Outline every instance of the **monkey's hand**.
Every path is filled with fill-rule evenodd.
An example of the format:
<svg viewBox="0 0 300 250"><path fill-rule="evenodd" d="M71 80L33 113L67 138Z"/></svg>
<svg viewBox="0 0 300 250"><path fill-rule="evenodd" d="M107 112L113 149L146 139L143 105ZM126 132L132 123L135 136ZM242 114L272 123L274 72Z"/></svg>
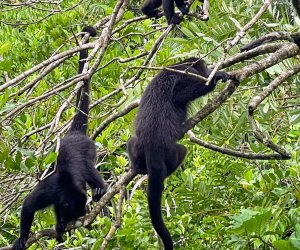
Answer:
<svg viewBox="0 0 300 250"><path fill-rule="evenodd" d="M99 187L92 190L92 200L95 201L95 202L100 200L102 196L106 193L106 189L104 189Z"/></svg>
<svg viewBox="0 0 300 250"><path fill-rule="evenodd" d="M173 17L171 19L168 24L171 25L172 24L176 25L181 23L183 20L183 18L179 16L179 15L175 13Z"/></svg>
<svg viewBox="0 0 300 250"><path fill-rule="evenodd" d="M222 71L218 71L217 73L216 71L214 78L215 76L216 81L221 80L223 82L225 82L231 79L234 79L233 76L232 76L227 73Z"/></svg>
<svg viewBox="0 0 300 250"><path fill-rule="evenodd" d="M189 12L189 5L188 4L184 2L182 5L177 5L178 9L182 12L180 13L187 15Z"/></svg>
<svg viewBox="0 0 300 250"><path fill-rule="evenodd" d="M17 239L14 244L13 247L14 250L25 250L26 248L25 249L26 242L28 238L24 237L21 237Z"/></svg>

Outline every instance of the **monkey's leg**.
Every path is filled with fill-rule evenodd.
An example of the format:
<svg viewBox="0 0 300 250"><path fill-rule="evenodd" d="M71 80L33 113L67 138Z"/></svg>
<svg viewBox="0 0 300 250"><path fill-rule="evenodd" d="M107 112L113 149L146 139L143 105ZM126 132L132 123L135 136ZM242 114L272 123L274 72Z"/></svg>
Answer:
<svg viewBox="0 0 300 250"><path fill-rule="evenodd" d="M158 15L160 11L157 8L162 4L162 0L146 0L141 8L141 11L146 15L150 17L158 18L160 16Z"/></svg>
<svg viewBox="0 0 300 250"><path fill-rule="evenodd" d="M182 145L178 144L176 144L169 150L168 155L166 162L168 174L168 176L172 174L181 164L183 161L185 157L187 152L186 148Z"/></svg>
<svg viewBox="0 0 300 250"><path fill-rule="evenodd" d="M166 17L167 21L169 25L172 24L178 24L183 20L179 15L175 13L174 8L175 8L174 4L174 0L162 0L162 2L164 13Z"/></svg>
<svg viewBox="0 0 300 250"><path fill-rule="evenodd" d="M38 184L36 188L26 197L23 203L21 213L21 222L20 237L16 241L14 245L14 249L21 249L19 250L25 249L25 246L33 220L35 212L36 211L46 207L52 203L55 196L56 190L53 184L54 178L50 176L42 182Z"/></svg>
<svg viewBox="0 0 300 250"><path fill-rule="evenodd" d="M203 81L196 79L188 77L184 79L179 82L177 82L173 90L173 97L175 102L179 105L185 105L189 102L201 96L203 96L207 94L212 91L215 87L218 79L219 80L220 79L225 80L227 74L224 71L223 73L219 75L219 74L213 78L209 85L205 85Z"/></svg>
<svg viewBox="0 0 300 250"><path fill-rule="evenodd" d="M32 199L30 195L28 196L27 196L23 204L21 212L21 226L20 239L25 239L27 240L29 234L30 228L32 224L34 216L35 211L37 211L38 201L33 198Z"/></svg>
<svg viewBox="0 0 300 250"><path fill-rule="evenodd" d="M25 250L25 246L26 244L27 238L19 238L14 242L13 247L12 249L15 250Z"/></svg>
<svg viewBox="0 0 300 250"><path fill-rule="evenodd" d="M74 205L74 208L66 211L68 214L62 214L67 223L71 221L76 220L80 217L84 216L86 213L87 212L86 207L86 202L81 202L82 201L78 202L76 203L78 204ZM86 199L84 200L86 201Z"/></svg>
<svg viewBox="0 0 300 250"><path fill-rule="evenodd" d="M147 170L146 165L144 153L138 146L138 138L136 137L131 137L127 142L127 149L129 156L132 168L137 174L147 174Z"/></svg>

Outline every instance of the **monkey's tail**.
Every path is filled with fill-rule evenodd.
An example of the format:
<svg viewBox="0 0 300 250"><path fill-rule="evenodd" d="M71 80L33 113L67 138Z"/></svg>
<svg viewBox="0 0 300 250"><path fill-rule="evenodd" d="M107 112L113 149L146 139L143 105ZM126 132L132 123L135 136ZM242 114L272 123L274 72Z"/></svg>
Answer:
<svg viewBox="0 0 300 250"><path fill-rule="evenodd" d="M161 155L152 153L153 154L146 155L146 161L148 176L148 203L151 221L155 230L162 240L164 245L164 250L173 250L173 244L172 239L168 230L165 225L163 220L161 208L161 204L162 194L164 189L164 185L163 183L165 176L164 172L167 170L164 162L162 159Z"/></svg>
<svg viewBox="0 0 300 250"><path fill-rule="evenodd" d="M78 131L84 134L86 134L87 128L89 109L89 91L90 79L86 79L88 80L84 80L84 84L82 88L77 92L76 106L78 110L76 112L73 122L71 126L70 132L74 131ZM88 55L88 51L89 50L85 49L79 52L79 61L78 74L82 74L85 63L85 59L87 59ZM83 30L83 32L86 32L90 34L90 36L95 37L96 35L96 30L91 26L86 26Z"/></svg>

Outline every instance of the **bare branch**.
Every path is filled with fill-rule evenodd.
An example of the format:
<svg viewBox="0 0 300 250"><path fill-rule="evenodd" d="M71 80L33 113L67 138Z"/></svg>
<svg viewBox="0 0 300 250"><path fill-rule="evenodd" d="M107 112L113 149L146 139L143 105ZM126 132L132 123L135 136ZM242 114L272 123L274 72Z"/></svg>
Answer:
<svg viewBox="0 0 300 250"><path fill-rule="evenodd" d="M103 242L100 248L100 250L104 250L113 236L117 230L121 225L122 211L123 202L126 190L124 186L123 185L120 189L118 202L116 210L115 222L111 228L110 229L108 233L105 237Z"/></svg>
<svg viewBox="0 0 300 250"><path fill-rule="evenodd" d="M248 108L248 119L255 136L259 142L260 141L263 144L278 153L283 156L282 157L286 159L290 159L291 155L282 147L276 144L263 133L259 128L256 121L254 119L253 114L258 105L267 97L281 84L291 76L295 75L296 74L300 71L300 65L296 65L291 69L284 72L277 77L258 95L252 98L249 103Z"/></svg>
<svg viewBox="0 0 300 250"><path fill-rule="evenodd" d="M272 0L265 0L264 4L259 11L248 24L245 25L237 34L235 38L231 40L231 41L225 49L227 51L232 47L237 44L240 40L245 34L245 32L253 26L259 19L262 15L267 9L272 2Z"/></svg>
<svg viewBox="0 0 300 250"><path fill-rule="evenodd" d="M115 113L114 113L105 119L97 129L96 127L96 129L91 137L94 140L110 123L119 118L125 115L137 107L138 107L139 103L140 103L140 99L138 99L134 101L133 102L126 106L121 110Z"/></svg>
<svg viewBox="0 0 300 250"><path fill-rule="evenodd" d="M190 141L195 143L206 148L213 150L220 153L232 156L237 157L254 160L280 160L284 158L279 154L264 154L249 152L245 152L234 150L229 149L216 146L217 145L210 144L196 137L194 133L192 131L188 131L188 136L189 134Z"/></svg>
<svg viewBox="0 0 300 250"><path fill-rule="evenodd" d="M64 58L74 54L81 50L94 48L95 47L95 43L89 43L79 46L77 46L69 50L63 52L46 60L39 64L24 72L18 76L10 80L4 84L0 86L0 93L7 88L15 85L20 83L23 80L37 71L62 58Z"/></svg>

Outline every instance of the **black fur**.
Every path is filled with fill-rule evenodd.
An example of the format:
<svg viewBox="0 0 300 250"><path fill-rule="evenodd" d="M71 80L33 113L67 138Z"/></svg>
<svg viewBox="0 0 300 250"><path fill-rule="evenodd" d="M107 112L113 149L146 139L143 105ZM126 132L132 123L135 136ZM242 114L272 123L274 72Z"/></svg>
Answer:
<svg viewBox="0 0 300 250"><path fill-rule="evenodd" d="M174 3L174 1L175 1L176 5L180 11L184 14L188 14L189 10L189 7L185 0L151 0L146 0L141 8L142 12L146 15L150 17L153 17L158 18L159 16L159 12L158 8L162 5L163 7L164 13L166 17L168 24L179 24L182 20L182 19L179 15L175 13L174 8L175 8Z"/></svg>
<svg viewBox="0 0 300 250"><path fill-rule="evenodd" d="M292 0L293 5L296 11L299 18L300 18L300 0Z"/></svg>
<svg viewBox="0 0 300 250"><path fill-rule="evenodd" d="M96 150L94 142L86 136L89 108L89 84L90 80L86 80L81 90L77 96L77 106L79 110L75 116L69 134L61 140L55 173L40 182L36 187L25 199L22 207L21 216L21 228L20 237L14 242L13 250L23 250L29 235L30 228L36 211L45 208L53 204L57 222L56 227L58 241L62 241L62 235L67 225L67 223L78 218L86 214L86 203L87 199L86 190L86 182L92 189L94 201L98 201L105 192L105 183L97 171L94 167L96 156ZM81 50L79 58L79 65L78 74L82 73L85 61L88 55L87 50ZM96 30L92 27L87 26L82 31L87 32L92 36L96 36ZM51 169L55 168L52 164Z"/></svg>
<svg viewBox="0 0 300 250"><path fill-rule="evenodd" d="M183 123L186 121L187 109L189 102L212 91L215 87L218 80L226 81L230 78L227 73L220 71L217 72L208 86L204 82L195 77L168 71L162 71L152 80L146 89L142 97L135 123L136 137L131 137L127 143L128 151L132 167L134 171L140 174L148 174L148 201L151 220L155 230L162 239L165 249L169 250L173 249L173 243L170 234L163 221L161 209L161 200L164 187L163 183L164 179L173 173L182 162L186 154L186 148L182 145L175 143L184 136L184 131ZM171 66L172 69L183 70L206 77L208 77L211 71L207 66L204 61L196 58L189 58L180 63Z"/></svg>
<svg viewBox="0 0 300 250"><path fill-rule="evenodd" d="M256 48L264 44L275 41L282 40L286 40L292 42L293 42L299 46L300 48L300 33L298 32L288 35L284 32L279 32L281 31L277 32L274 32L260 38L241 47L240 51L243 52L251 50Z"/></svg>

